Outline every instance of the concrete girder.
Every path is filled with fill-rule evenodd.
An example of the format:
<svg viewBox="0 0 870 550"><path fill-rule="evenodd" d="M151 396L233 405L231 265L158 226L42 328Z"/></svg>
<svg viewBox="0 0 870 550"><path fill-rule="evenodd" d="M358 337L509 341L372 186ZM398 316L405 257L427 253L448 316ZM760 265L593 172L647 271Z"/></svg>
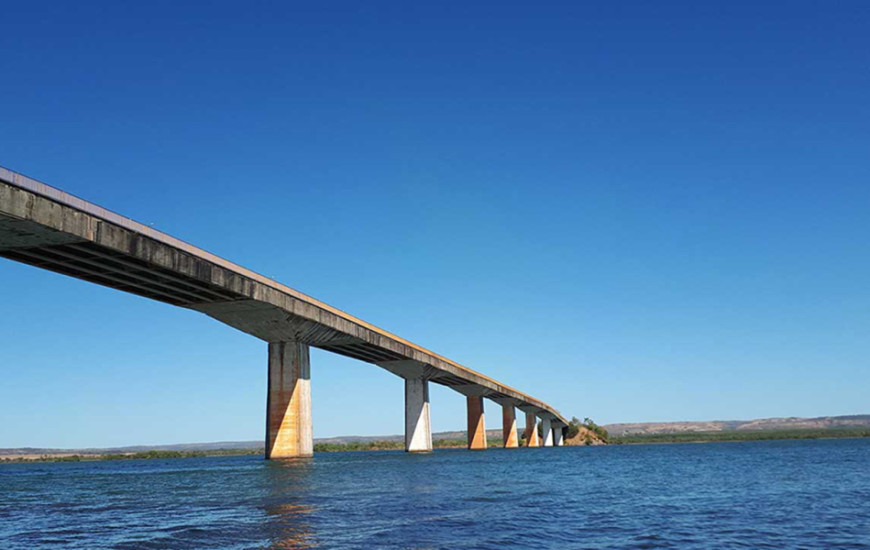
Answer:
<svg viewBox="0 0 870 550"><path fill-rule="evenodd" d="M477 384L468 384L466 385L455 385L450 388L468 397L487 397L492 394L492 390Z"/></svg>
<svg viewBox="0 0 870 550"><path fill-rule="evenodd" d="M429 379L434 369L429 365L418 361L408 360L396 360L398 361L379 362L375 364L380 367L396 375L406 379L412 378L417 379Z"/></svg>
<svg viewBox="0 0 870 550"><path fill-rule="evenodd" d="M424 366L422 377L453 388L470 398L511 398L537 414L545 412L561 420L559 413L548 404L266 277L157 230L9 170L0 167L0 256L160 301L201 312L269 343L270 400L267 406L267 456L279 456L287 445L293 446L290 456L307 456L313 449L310 418L310 372L308 345L375 364L399 368L399 362ZM273 360L273 351L279 349L298 359L295 368L288 359ZM295 430L285 431L283 423L293 416L303 420ZM412 368L396 372L405 379L417 369ZM483 424L483 401L479 401L481 428ZM283 385L292 378L293 391ZM290 433L295 443L284 441Z"/></svg>
<svg viewBox="0 0 870 550"><path fill-rule="evenodd" d="M544 409L537 406L526 403L518 404L517 408L524 412L524 413L531 414L538 416L544 412Z"/></svg>

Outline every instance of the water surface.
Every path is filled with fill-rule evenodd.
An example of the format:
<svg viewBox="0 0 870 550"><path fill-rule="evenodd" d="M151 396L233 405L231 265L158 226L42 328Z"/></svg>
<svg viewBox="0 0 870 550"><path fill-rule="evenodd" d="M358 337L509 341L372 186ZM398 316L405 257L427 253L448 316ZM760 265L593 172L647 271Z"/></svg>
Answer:
<svg viewBox="0 0 870 550"><path fill-rule="evenodd" d="M422 456L393 451L317 454L313 459L295 462L270 462L254 456L74 463L0 464L0 548L163 549L212 548L549 548L870 548L870 439L583 447L484 451L444 450Z"/></svg>

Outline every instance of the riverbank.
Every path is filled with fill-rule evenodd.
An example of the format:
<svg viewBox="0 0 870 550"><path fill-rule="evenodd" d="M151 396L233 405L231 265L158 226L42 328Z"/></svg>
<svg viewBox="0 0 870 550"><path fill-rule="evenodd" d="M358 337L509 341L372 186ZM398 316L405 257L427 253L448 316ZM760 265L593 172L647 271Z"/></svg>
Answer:
<svg viewBox="0 0 870 550"><path fill-rule="evenodd" d="M80 462L114 460L168 459L173 458L196 458L220 456L254 455L263 453L263 449L218 449L207 451L185 451L163 450L152 450L144 452L114 453L93 453L79 454L75 453L16 455L0 455L0 462L5 463L40 462Z"/></svg>
<svg viewBox="0 0 870 550"><path fill-rule="evenodd" d="M106 453L69 453L0 455L0 463L61 462L83 462L113 460L132 460L186 458L196 458L220 456L261 455L265 452L263 448L246 448L244 449L222 449L202 451L151 450L144 452ZM365 451L404 450L404 441L381 440L377 441L342 443L315 443L314 452L321 453ZM465 440L455 439L441 439L433 441L433 447L437 449L457 449L464 448L468 445ZM488 447L500 447L503 442L499 439L488 439Z"/></svg>
<svg viewBox="0 0 870 550"><path fill-rule="evenodd" d="M614 444L684 443L752 441L821 439L858 438L870 437L870 428L831 428L829 429L791 429L769 430L731 430L641 434L628 434L610 438L609 443Z"/></svg>
<svg viewBox="0 0 870 550"><path fill-rule="evenodd" d="M336 452L359 451L403 450L405 449L404 441L386 440L381 441L354 442L342 443L315 443L314 448L314 452ZM465 439L439 439L433 441L433 448L438 449L464 448L468 445ZM488 439L488 447L501 446L501 439Z"/></svg>
<svg viewBox="0 0 870 550"><path fill-rule="evenodd" d="M610 437L606 444L629 445L664 443L689 443L780 440L861 438L870 438L870 428L854 428L755 430L691 431L672 433L632 434ZM195 458L219 456L262 455L265 449L250 447L202 450L152 450L137 452L94 452L78 453L74 452L11 454L0 454L0 463L53 462L86 462L90 461ZM404 450L404 442L400 440L376 440L349 442L327 442L315 443L314 451L318 453L365 451ZM605 444L603 440L592 439L593 433L582 427L580 431L574 438L566 438L565 445L596 445ZM466 439L434 439L433 449L462 449L467 447ZM497 448L502 446L502 438L488 438L488 447Z"/></svg>

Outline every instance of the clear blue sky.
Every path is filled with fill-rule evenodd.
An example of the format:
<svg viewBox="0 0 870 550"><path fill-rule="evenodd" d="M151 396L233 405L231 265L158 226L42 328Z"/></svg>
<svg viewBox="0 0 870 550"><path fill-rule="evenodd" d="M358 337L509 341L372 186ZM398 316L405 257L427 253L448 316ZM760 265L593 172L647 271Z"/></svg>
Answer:
<svg viewBox="0 0 870 550"><path fill-rule="evenodd" d="M870 413L870 291L870 100L870 5L866 2L633 2L548 3L359 3L6 2L0 44L0 164L132 217L266 275L550 402L565 414L611 422ZM261 439L265 428L266 344L202 315L0 259L0 447L109 445ZM315 350L311 356L315 436L402 433L402 379L367 364ZM436 385L431 392L434 429L463 429L466 412L462 396ZM488 427L501 425L497 407L488 403Z"/></svg>

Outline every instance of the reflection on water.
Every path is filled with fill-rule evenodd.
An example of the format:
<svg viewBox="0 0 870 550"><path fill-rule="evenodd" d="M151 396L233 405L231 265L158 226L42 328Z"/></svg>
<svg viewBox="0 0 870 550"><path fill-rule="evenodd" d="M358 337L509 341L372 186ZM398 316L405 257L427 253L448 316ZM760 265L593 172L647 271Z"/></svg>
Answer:
<svg viewBox="0 0 870 550"><path fill-rule="evenodd" d="M729 547L870 548L870 475L870 439L846 440L728 443L524 449L475 452L448 450L422 455L388 452L318 454L313 460L267 461L255 456L184 459L0 465L0 549L66 548L77 549L153 549L448 548L627 548L650 547L701 549Z"/></svg>
<svg viewBox="0 0 870 550"><path fill-rule="evenodd" d="M312 527L308 517L316 508L306 503L311 491L312 482L311 477L314 470L313 458L268 461L263 470L266 478L264 483L268 490L268 495L262 507L269 518L269 524L274 533L269 536L269 548L278 550L314 548L315 544Z"/></svg>

